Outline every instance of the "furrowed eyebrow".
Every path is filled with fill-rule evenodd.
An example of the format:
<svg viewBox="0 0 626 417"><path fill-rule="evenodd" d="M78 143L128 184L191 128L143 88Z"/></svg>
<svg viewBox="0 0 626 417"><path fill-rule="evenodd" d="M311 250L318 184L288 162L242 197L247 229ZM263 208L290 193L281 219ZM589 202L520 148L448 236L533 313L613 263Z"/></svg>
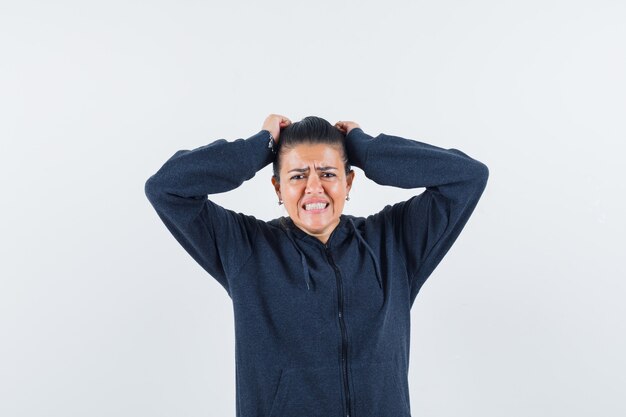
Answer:
<svg viewBox="0 0 626 417"><path fill-rule="evenodd" d="M323 167L318 167L317 170L322 171L337 170L337 168L336 167L328 166L321 166ZM294 172L301 172L299 173L308 172L309 170L308 166L307 168L296 168L289 171L288 170L289 173Z"/></svg>

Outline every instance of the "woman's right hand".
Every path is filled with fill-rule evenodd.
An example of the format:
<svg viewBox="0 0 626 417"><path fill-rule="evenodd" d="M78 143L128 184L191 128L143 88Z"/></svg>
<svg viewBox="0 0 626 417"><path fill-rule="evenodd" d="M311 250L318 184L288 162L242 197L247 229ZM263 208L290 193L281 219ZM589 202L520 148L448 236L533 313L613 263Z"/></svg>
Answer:
<svg viewBox="0 0 626 417"><path fill-rule="evenodd" d="M263 124L262 130L268 130L272 135L276 144L278 143L281 129L290 125L291 124L291 120L285 116L280 115L276 114L270 114L265 120Z"/></svg>

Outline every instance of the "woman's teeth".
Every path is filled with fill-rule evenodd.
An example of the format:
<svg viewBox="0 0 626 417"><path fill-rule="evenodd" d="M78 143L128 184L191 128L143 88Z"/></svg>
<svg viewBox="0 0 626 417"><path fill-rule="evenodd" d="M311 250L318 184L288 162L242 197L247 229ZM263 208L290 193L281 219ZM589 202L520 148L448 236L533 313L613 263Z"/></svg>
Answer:
<svg viewBox="0 0 626 417"><path fill-rule="evenodd" d="M306 210L318 210L323 209L326 207L327 203L313 203L309 204L306 204L305 207Z"/></svg>

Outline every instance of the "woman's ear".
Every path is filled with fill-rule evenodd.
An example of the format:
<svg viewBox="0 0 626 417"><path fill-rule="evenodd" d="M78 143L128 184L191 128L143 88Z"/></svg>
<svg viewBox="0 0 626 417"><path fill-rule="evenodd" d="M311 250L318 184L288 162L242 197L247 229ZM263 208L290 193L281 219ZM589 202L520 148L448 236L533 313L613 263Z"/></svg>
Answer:
<svg viewBox="0 0 626 417"><path fill-rule="evenodd" d="M272 174L271 181L274 187L276 193L279 199L281 198L280 195L280 183L277 178L273 175Z"/></svg>
<svg viewBox="0 0 626 417"><path fill-rule="evenodd" d="M356 173L352 170L351 169L347 175L346 174L347 189L348 193L350 191L355 174Z"/></svg>

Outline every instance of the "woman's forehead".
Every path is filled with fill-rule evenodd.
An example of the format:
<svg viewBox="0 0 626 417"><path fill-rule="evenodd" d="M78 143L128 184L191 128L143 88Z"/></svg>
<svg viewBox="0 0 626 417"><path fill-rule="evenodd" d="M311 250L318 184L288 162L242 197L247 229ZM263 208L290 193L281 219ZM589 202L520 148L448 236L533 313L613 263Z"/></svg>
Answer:
<svg viewBox="0 0 626 417"><path fill-rule="evenodd" d="M287 150L281 157L283 167L287 168L287 165L317 164L334 166L338 168L343 167L343 163L341 151L337 146L326 144L299 144Z"/></svg>

